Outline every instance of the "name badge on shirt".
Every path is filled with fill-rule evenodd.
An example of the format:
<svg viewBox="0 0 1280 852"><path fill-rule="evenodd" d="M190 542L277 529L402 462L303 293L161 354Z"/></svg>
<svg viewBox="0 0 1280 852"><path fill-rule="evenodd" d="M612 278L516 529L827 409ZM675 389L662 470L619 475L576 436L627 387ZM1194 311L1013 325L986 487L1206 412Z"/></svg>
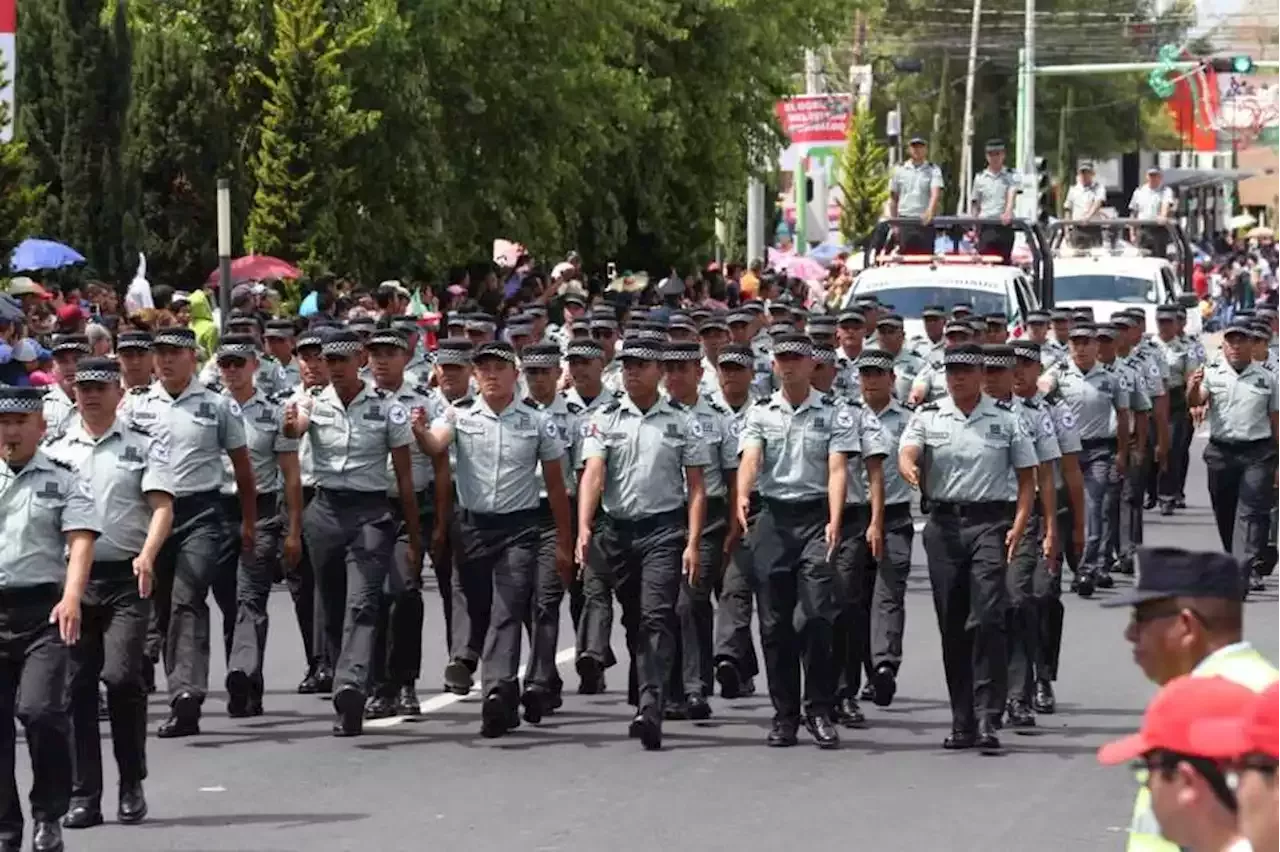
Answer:
<svg viewBox="0 0 1280 852"><path fill-rule="evenodd" d="M380 407L375 405L370 407L368 411L361 416L363 420L378 422L382 422L386 419Z"/></svg>

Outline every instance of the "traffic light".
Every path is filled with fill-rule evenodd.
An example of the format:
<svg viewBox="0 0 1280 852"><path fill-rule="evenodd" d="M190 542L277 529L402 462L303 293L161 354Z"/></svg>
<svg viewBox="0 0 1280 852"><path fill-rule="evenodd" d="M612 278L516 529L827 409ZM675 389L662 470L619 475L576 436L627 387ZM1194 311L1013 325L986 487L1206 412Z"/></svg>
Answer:
<svg viewBox="0 0 1280 852"><path fill-rule="evenodd" d="M1215 57L1208 61L1214 72L1244 75L1253 73L1255 66L1253 58L1246 55Z"/></svg>
<svg viewBox="0 0 1280 852"><path fill-rule="evenodd" d="M1047 159L1043 157L1035 157L1037 196L1037 220L1040 224L1045 225L1053 211L1052 188Z"/></svg>

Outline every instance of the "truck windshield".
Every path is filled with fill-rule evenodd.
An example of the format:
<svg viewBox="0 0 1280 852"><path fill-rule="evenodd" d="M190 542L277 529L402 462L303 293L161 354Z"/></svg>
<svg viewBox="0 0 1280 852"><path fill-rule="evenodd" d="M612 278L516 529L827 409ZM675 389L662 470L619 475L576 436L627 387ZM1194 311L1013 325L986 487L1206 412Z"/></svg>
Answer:
<svg viewBox="0 0 1280 852"><path fill-rule="evenodd" d="M1054 299L1060 302L1083 301L1106 301L1145 304L1154 302L1154 282L1144 278L1102 273L1073 275L1056 275L1054 279Z"/></svg>

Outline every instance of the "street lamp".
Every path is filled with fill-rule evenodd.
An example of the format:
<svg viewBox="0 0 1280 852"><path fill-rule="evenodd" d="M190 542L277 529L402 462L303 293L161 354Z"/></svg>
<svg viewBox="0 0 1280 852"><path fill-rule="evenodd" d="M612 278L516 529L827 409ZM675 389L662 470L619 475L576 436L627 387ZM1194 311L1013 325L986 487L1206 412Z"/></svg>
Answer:
<svg viewBox="0 0 1280 852"><path fill-rule="evenodd" d="M229 317L231 308L231 259L232 245L230 181L225 178L218 178L217 183L217 235L219 266L219 304L222 322L225 324Z"/></svg>
<svg viewBox="0 0 1280 852"><path fill-rule="evenodd" d="M890 140L890 167L903 158L901 141L902 131L902 107L895 85L895 106L886 117L886 135ZM888 65L888 69L880 71L879 75L882 79L889 76L890 71L899 75L922 73L924 65L923 60L915 57L882 57L874 57L871 64L874 76L878 66Z"/></svg>

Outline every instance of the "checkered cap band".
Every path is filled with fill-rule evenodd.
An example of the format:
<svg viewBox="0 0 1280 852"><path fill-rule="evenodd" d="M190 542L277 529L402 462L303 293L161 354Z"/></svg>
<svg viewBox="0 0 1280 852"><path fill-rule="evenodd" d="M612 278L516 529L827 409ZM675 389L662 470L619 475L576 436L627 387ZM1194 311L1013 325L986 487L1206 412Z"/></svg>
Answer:
<svg viewBox="0 0 1280 852"><path fill-rule="evenodd" d="M810 341L790 340L779 341L774 344L774 355L792 354L799 355L803 357L813 357L813 346Z"/></svg>
<svg viewBox="0 0 1280 852"><path fill-rule="evenodd" d="M752 320L751 314L744 312L736 312L728 315L726 322L727 325L738 324L749 324Z"/></svg>
<svg viewBox="0 0 1280 852"><path fill-rule="evenodd" d="M749 353L729 351L723 352L718 356L718 365L722 365L731 364L749 368L753 366L754 359Z"/></svg>
<svg viewBox="0 0 1280 852"><path fill-rule="evenodd" d="M1015 365L1015 359L1013 355L995 355L987 354L983 356L983 365L988 368L993 369L1012 369Z"/></svg>
<svg viewBox="0 0 1280 852"><path fill-rule="evenodd" d="M717 330L724 331L728 331L728 323L724 319L712 318L704 321L699 328L700 333Z"/></svg>
<svg viewBox="0 0 1280 852"><path fill-rule="evenodd" d="M220 345L217 351L217 357L219 360L230 357L241 358L246 358L256 356L257 350L253 345L245 343L225 343Z"/></svg>
<svg viewBox="0 0 1280 852"><path fill-rule="evenodd" d="M480 332L485 333L495 331L496 325L493 321L478 319L467 319L465 322L465 329L469 332Z"/></svg>
<svg viewBox="0 0 1280 852"><path fill-rule="evenodd" d="M118 370L111 370L96 368L95 369L79 370L75 373L75 383L90 383L95 382L109 384L118 382L120 378L120 374Z"/></svg>
<svg viewBox="0 0 1280 852"><path fill-rule="evenodd" d="M926 319L931 318L946 318L946 313L944 309L934 307L936 308L925 308L922 312L921 316Z"/></svg>
<svg viewBox="0 0 1280 852"><path fill-rule="evenodd" d="M837 320L838 324L852 323L865 324L866 320L865 316L862 312L856 311L846 311L839 314Z"/></svg>
<svg viewBox="0 0 1280 852"><path fill-rule="evenodd" d="M1033 361L1040 361L1040 347L1032 341L1015 341L1012 345L1015 357Z"/></svg>
<svg viewBox="0 0 1280 852"><path fill-rule="evenodd" d="M668 336L662 332L650 329L638 329L633 331L629 331L625 336L627 340L632 340L658 342L665 342Z"/></svg>
<svg viewBox="0 0 1280 852"><path fill-rule="evenodd" d="M877 328L884 327L890 327L900 329L904 327L904 323L902 319L897 317L885 317L878 320L876 324Z"/></svg>
<svg viewBox="0 0 1280 852"><path fill-rule="evenodd" d="M534 353L526 353L521 359L521 366L525 369L555 369L559 367L560 361L558 353L546 352L538 352Z"/></svg>
<svg viewBox="0 0 1280 852"><path fill-rule="evenodd" d="M663 361L663 353L661 349L647 344L647 342L632 338L634 344L624 344L618 358L625 360Z"/></svg>
<svg viewBox="0 0 1280 852"><path fill-rule="evenodd" d="M472 363L471 353L469 349L464 349L448 347L441 347L436 351L435 358L436 363L442 365L467 366Z"/></svg>
<svg viewBox="0 0 1280 852"><path fill-rule="evenodd" d="M391 346L405 350L408 350L408 342L402 335L395 333L388 333L384 331L374 333L367 342L367 347L380 346Z"/></svg>
<svg viewBox="0 0 1280 852"><path fill-rule="evenodd" d="M1069 338L1096 338L1097 332L1094 328L1087 326L1076 326L1069 330Z"/></svg>
<svg viewBox="0 0 1280 852"><path fill-rule="evenodd" d="M348 328L355 330L367 330L375 327L377 322L371 317L363 316L349 319L347 323Z"/></svg>
<svg viewBox="0 0 1280 852"><path fill-rule="evenodd" d="M865 352L858 357L856 362L856 366L859 370L864 369L876 369L888 372L893 370L893 358L886 353L882 352Z"/></svg>
<svg viewBox="0 0 1280 852"><path fill-rule="evenodd" d="M590 321L589 325L592 330L617 330L618 324L616 320L603 317L593 317Z"/></svg>
<svg viewBox="0 0 1280 852"><path fill-rule="evenodd" d="M392 319L392 327L405 331L416 331L418 328L418 318L409 316L399 316Z"/></svg>
<svg viewBox="0 0 1280 852"><path fill-rule="evenodd" d="M11 396L0 393L0 414L11 414L28 413L41 410L43 406L43 401L41 397L24 395L18 396Z"/></svg>
<svg viewBox="0 0 1280 852"><path fill-rule="evenodd" d="M985 357L981 352L947 351L944 356L944 366L967 366L980 367L985 364Z"/></svg>
<svg viewBox="0 0 1280 852"><path fill-rule="evenodd" d="M268 327L264 333L264 338L281 339L291 339L294 335L293 330L284 328L274 328Z"/></svg>
<svg viewBox="0 0 1280 852"><path fill-rule="evenodd" d="M533 332L532 326L523 324L515 324L506 326L509 336L531 336ZM473 328L470 324L467 325L468 330L478 330Z"/></svg>
<svg viewBox="0 0 1280 852"><path fill-rule="evenodd" d="M829 347L814 347L813 356L815 362L834 365L836 362L836 354L835 350Z"/></svg>
<svg viewBox="0 0 1280 852"><path fill-rule="evenodd" d="M513 349L506 346L502 346L487 344L476 349L473 354L472 360L477 361L483 358L495 358L500 359L514 365L517 363L517 356Z"/></svg>
<svg viewBox="0 0 1280 852"><path fill-rule="evenodd" d="M298 350L311 347L321 347L323 342L321 338L318 334L309 331L303 334L297 339L296 346Z"/></svg>
<svg viewBox="0 0 1280 852"><path fill-rule="evenodd" d="M974 331L968 323L960 322L948 322L944 328L944 335L957 334L971 335Z"/></svg>
<svg viewBox="0 0 1280 852"><path fill-rule="evenodd" d="M575 358L593 359L594 358L603 358L604 354L603 348L591 341L574 341L567 346L565 357L570 359Z"/></svg>
<svg viewBox="0 0 1280 852"><path fill-rule="evenodd" d="M322 354L325 356L332 356L349 357L355 355L363 348L363 344L358 341L338 340L336 341L329 341L322 344Z"/></svg>
<svg viewBox="0 0 1280 852"><path fill-rule="evenodd" d="M121 336L118 340L116 346L117 351L125 349L138 349L148 351L153 348L153 343L150 337L131 337Z"/></svg>
<svg viewBox="0 0 1280 852"><path fill-rule="evenodd" d="M1027 314L1026 320L1028 324L1035 323L1050 323L1050 316L1048 313L1041 311L1032 311Z"/></svg>
<svg viewBox="0 0 1280 852"><path fill-rule="evenodd" d="M197 349L197 344L194 335L184 335L163 330L155 334L154 341L154 346L165 346L181 348Z"/></svg>
<svg viewBox="0 0 1280 852"><path fill-rule="evenodd" d="M87 355L91 353L91 347L86 341L63 341L55 343L50 352L55 354L65 352L76 352Z"/></svg>
<svg viewBox="0 0 1280 852"><path fill-rule="evenodd" d="M678 329L690 331L697 331L697 326L689 317L676 317L669 320L668 327L671 329Z"/></svg>
<svg viewBox="0 0 1280 852"><path fill-rule="evenodd" d="M1110 321L1113 325L1125 328L1134 328L1138 325L1133 318L1124 314L1119 314L1112 317Z"/></svg>
<svg viewBox="0 0 1280 852"><path fill-rule="evenodd" d="M700 348L692 347L667 347L663 353L663 360L667 362L693 362L700 361L702 357L702 353Z"/></svg>

